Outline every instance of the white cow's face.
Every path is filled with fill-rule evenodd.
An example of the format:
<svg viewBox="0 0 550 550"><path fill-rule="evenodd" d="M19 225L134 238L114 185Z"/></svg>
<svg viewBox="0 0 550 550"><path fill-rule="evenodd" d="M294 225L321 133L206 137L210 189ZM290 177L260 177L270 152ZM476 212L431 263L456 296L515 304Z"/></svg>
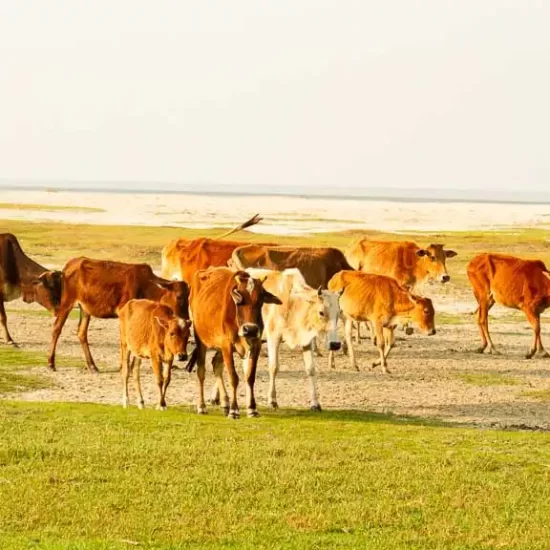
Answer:
<svg viewBox="0 0 550 550"><path fill-rule="evenodd" d="M338 335L337 328L338 320L340 316L340 311L339 300L341 293L318 289L316 304L318 318L322 327L322 331L326 333L326 344L328 350L336 351L341 348L341 342Z"/></svg>

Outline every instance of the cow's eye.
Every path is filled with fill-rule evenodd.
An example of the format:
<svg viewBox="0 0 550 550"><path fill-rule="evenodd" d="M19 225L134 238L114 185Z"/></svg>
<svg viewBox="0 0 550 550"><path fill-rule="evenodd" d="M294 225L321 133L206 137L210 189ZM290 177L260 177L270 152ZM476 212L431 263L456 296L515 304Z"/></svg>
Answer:
<svg viewBox="0 0 550 550"><path fill-rule="evenodd" d="M322 317L326 316L325 315L324 311L319 311L319 315Z"/></svg>
<svg viewBox="0 0 550 550"><path fill-rule="evenodd" d="M170 332L170 336L172 337L176 335L175 334L174 332Z"/></svg>

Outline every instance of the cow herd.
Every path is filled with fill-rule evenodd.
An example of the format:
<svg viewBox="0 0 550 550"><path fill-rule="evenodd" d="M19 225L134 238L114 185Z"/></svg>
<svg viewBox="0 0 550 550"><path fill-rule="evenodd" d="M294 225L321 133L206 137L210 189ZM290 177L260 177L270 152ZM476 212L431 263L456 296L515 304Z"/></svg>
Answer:
<svg viewBox="0 0 550 550"><path fill-rule="evenodd" d="M47 366L54 371L57 342L70 312L77 306L79 311L78 335L89 371L98 372L86 338L91 317L120 320L120 364L123 406L128 406L128 380L132 373L138 408L144 406L140 383L140 360L149 358L158 388L158 408L164 409L174 360L188 361L186 368L191 373L196 366L198 383L197 413L206 413L204 389L207 350L215 350L211 365L216 380L209 403L220 405L228 418L240 417L237 395L239 382L234 354L240 356L246 391L247 416L258 416L254 387L262 343L266 343L269 371L268 405L277 408L276 380L280 345L301 349L310 392L310 408L321 411L317 394L315 358L323 341L326 346L330 368L335 368L335 354L342 348L353 368L357 369L352 332L356 328L358 340L361 323L367 326L380 355L376 365L386 374L388 356L395 343L395 328L401 324L410 335L412 324L427 335L436 335L433 301L417 292L418 286L426 281L449 282L446 260L458 254L438 243L423 248L412 242L373 241L364 237L352 243L344 252L335 248L280 246L275 243L246 243L224 239L232 233L259 222L258 216L216 239L175 240L164 247L161 254L162 276L156 275L149 265L99 260L82 257L70 259L61 270L48 270L25 255L16 237L10 233L0 234L0 320L6 343L15 344L8 329L4 303L19 298L42 305L55 317ZM550 273L541 260L526 260L501 254L482 253L472 259L466 269L477 303L476 318L483 344L476 351L497 353L488 330L488 312L495 303L522 310L534 329L534 341L526 357L548 356L541 343L540 315L550 304ZM345 344L341 343L337 330L340 320L344 323ZM191 334L195 344L189 357L187 351ZM231 389L228 395L224 380L224 369Z"/></svg>

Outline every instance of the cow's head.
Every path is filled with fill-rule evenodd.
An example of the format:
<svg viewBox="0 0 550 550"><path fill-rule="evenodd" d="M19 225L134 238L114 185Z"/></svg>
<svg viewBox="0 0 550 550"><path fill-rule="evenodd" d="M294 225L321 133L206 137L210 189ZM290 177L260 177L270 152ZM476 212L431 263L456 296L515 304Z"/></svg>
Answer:
<svg viewBox="0 0 550 550"><path fill-rule="evenodd" d="M63 288L63 271L53 270L43 273L31 282L31 292L23 292L23 299L26 303L37 302L45 308L51 313L55 315L59 307L61 300Z"/></svg>
<svg viewBox="0 0 550 550"><path fill-rule="evenodd" d="M155 316L156 321L164 333L164 338L163 338L165 350L169 352L170 355L177 356L180 361L187 361L187 347L190 334L191 321L174 317L167 319L159 316Z"/></svg>
<svg viewBox="0 0 550 550"><path fill-rule="evenodd" d="M164 290L165 292L160 301L162 304L166 305L172 309L176 317L183 319L189 319L189 287L186 282L180 281L156 280L155 284Z"/></svg>
<svg viewBox="0 0 550 550"><path fill-rule="evenodd" d="M422 258L423 266L425 270L427 280L445 283L451 280L446 268L446 258L452 258L458 254L452 250L444 250L444 244L432 244L425 249L420 249L416 252L416 256Z"/></svg>
<svg viewBox="0 0 550 550"><path fill-rule="evenodd" d="M419 328L423 333L430 335L436 335L435 322L435 311L431 299L411 294L410 298L414 305L414 308L411 315L411 319Z"/></svg>
<svg viewBox="0 0 550 550"><path fill-rule="evenodd" d="M263 331L262 308L263 304L282 304L281 300L263 288L263 283L265 279L256 279L252 277L246 271L237 271L233 278L235 283L230 290L231 297L236 306L237 313L236 318L239 336L249 339L255 339L260 337Z"/></svg>
<svg viewBox="0 0 550 550"><path fill-rule="evenodd" d="M326 334L326 345L328 350L335 351L341 349L341 342L338 335L337 327L340 311L339 299L344 290L333 292L319 287L314 298L308 301L311 307L308 317L309 322L318 332Z"/></svg>

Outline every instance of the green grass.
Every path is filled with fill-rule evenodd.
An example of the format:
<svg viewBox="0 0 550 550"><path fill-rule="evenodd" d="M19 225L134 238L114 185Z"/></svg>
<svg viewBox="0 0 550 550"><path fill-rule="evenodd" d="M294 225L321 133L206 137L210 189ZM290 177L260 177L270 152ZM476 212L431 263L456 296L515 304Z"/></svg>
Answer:
<svg viewBox="0 0 550 550"><path fill-rule="evenodd" d="M82 212L105 212L105 209L93 207L73 206L50 205L25 203L0 203L0 209L19 210L48 211L59 211Z"/></svg>
<svg viewBox="0 0 550 550"><path fill-rule="evenodd" d="M260 419L231 421L212 411L206 418L176 408L163 412L94 405L9 403L0 404L0 547L53 549L200 548L266 548L479 549L500 548L533 550L547 548L550 537L550 434L514 433L434 426L379 415L326 411L320 414L287 410L263 415Z"/></svg>
<svg viewBox="0 0 550 550"><path fill-rule="evenodd" d="M545 402L550 402L550 388L545 390L526 390L521 393L521 397L527 397L538 401Z"/></svg>
<svg viewBox="0 0 550 550"><path fill-rule="evenodd" d="M11 347L12 346L0 345L0 394L29 391L51 387L51 382L40 374L47 368L47 355L45 352L29 351ZM55 358L58 366L73 366L78 363L78 359L64 356L59 356Z"/></svg>
<svg viewBox="0 0 550 550"><path fill-rule="evenodd" d="M518 385L522 383L522 381L516 378L506 376L496 373L456 373L453 377L468 384L482 387L510 385Z"/></svg>
<svg viewBox="0 0 550 550"><path fill-rule="evenodd" d="M436 311L436 323L443 325L465 325L476 324L475 317L472 313L449 313ZM507 314L496 316L490 314L489 318L491 323L513 324L517 323L526 322L525 316L521 313L515 314Z"/></svg>

